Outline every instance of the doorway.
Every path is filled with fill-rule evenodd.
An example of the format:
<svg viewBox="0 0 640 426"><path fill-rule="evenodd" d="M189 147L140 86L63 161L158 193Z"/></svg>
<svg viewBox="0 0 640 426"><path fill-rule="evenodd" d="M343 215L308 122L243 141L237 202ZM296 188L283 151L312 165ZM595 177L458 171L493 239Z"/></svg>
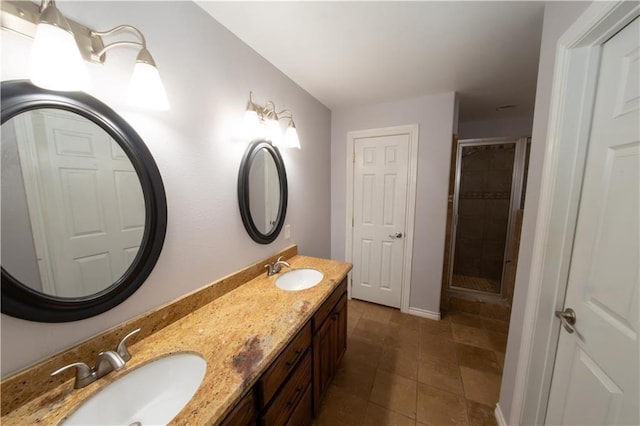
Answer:
<svg viewBox="0 0 640 426"><path fill-rule="evenodd" d="M400 309L404 312L408 311L416 191L417 165L418 124L388 128L349 132L347 139L347 214L346 251L347 261L352 262L354 266L351 274L350 297Z"/></svg>
<svg viewBox="0 0 640 426"><path fill-rule="evenodd" d="M513 287L509 265L513 264L517 249L518 225L524 201L523 190L526 170L528 138L499 138L458 140L456 152L452 226L448 268L446 272L446 288L450 296L469 297L475 300L493 301L504 300L509 305Z"/></svg>

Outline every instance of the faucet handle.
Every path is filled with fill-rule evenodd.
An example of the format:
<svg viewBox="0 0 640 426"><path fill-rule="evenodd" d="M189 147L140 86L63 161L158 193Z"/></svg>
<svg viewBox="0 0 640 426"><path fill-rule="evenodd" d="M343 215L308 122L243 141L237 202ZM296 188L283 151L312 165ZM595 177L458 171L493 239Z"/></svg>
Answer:
<svg viewBox="0 0 640 426"><path fill-rule="evenodd" d="M51 377L56 375L75 366L76 370L76 374L74 386L76 389L80 388L85 381L93 375L93 370L86 364L82 362L75 362L60 368L54 371L50 375Z"/></svg>
<svg viewBox="0 0 640 426"><path fill-rule="evenodd" d="M128 362L131 358L131 354L130 354L126 345L126 341L132 336L139 332L142 328L137 328L129 333L124 337L122 339L118 345L116 351L123 361Z"/></svg>

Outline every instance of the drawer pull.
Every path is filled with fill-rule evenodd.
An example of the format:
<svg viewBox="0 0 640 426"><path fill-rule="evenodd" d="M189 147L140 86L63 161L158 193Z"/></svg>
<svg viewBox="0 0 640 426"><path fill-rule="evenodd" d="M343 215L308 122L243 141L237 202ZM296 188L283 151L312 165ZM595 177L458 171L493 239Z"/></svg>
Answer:
<svg viewBox="0 0 640 426"><path fill-rule="evenodd" d="M300 395L303 389L301 387L297 387L294 395L292 399L286 403L286 407L289 408L290 408L295 405L298 401Z"/></svg>
<svg viewBox="0 0 640 426"><path fill-rule="evenodd" d="M287 361L285 365L288 367L290 367L294 365L297 361L302 353L304 348L301 348L295 351L293 360L289 361Z"/></svg>

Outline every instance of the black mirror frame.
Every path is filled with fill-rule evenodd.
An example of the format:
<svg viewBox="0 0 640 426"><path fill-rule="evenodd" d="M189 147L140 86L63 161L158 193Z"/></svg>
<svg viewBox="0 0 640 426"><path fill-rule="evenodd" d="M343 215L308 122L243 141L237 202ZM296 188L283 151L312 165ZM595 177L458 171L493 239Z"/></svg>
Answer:
<svg viewBox="0 0 640 426"><path fill-rule="evenodd" d="M263 244L268 244L274 241L278 236L283 226L285 219L287 207L288 194L287 177L283 160L278 149L269 142L262 140L258 140L251 143L245 152L240 167L238 179L238 198L241 217L245 228L252 239L258 243ZM262 233L256 226L251 215L250 209L249 188L249 174L252 162L261 149L266 149L274 160L278 174L280 194L280 199L278 213L275 226L268 234Z"/></svg>
<svg viewBox="0 0 640 426"><path fill-rule="evenodd" d="M23 112L35 109L51 108L65 110L79 115L95 123L110 135L118 143L129 158L139 178L144 196L146 216L143 236L138 254L123 276L106 289L94 295L74 298L64 298L48 295L35 291L24 285L2 267L1 272L1 313L26 320L42 322L67 322L88 318L104 312L121 303L130 296L142 285L153 269L159 257L165 238L167 223L167 207L164 187L159 170L150 152L140 137L131 126L114 111L106 105L90 95L80 92L55 92L39 88L24 79L1 82L1 124Z"/></svg>

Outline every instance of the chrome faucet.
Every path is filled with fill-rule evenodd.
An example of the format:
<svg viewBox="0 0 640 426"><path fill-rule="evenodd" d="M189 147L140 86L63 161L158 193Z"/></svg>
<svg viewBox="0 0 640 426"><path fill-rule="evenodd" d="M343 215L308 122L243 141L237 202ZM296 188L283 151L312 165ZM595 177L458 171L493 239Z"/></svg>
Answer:
<svg viewBox="0 0 640 426"><path fill-rule="evenodd" d="M127 361L132 358L126 346L127 339L140 331L140 327L125 336L118 345L116 350L109 350L100 352L97 358L96 363L94 368L89 367L88 365L82 362L76 362L65 366L51 373L50 376L56 375L72 367L76 367L76 375L74 385L74 389L80 389L99 379L112 371L121 371L125 366Z"/></svg>
<svg viewBox="0 0 640 426"><path fill-rule="evenodd" d="M282 257L281 255L273 264L268 264L264 266L264 267L268 269L267 274L267 276L271 276L276 274L280 272L282 266L290 267L290 264L287 262L282 260L281 261Z"/></svg>

